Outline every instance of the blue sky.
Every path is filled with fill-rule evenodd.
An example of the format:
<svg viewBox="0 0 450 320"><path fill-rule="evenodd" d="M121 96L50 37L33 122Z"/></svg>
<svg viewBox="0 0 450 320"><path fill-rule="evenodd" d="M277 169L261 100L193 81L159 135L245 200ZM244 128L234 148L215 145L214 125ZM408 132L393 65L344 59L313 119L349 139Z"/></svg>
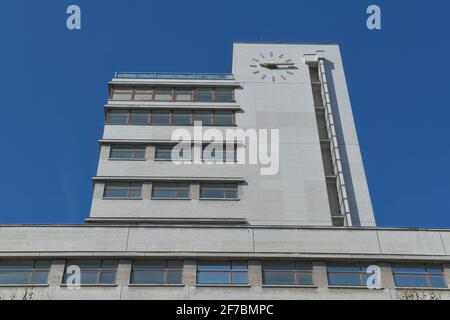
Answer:
<svg viewBox="0 0 450 320"><path fill-rule="evenodd" d="M107 98L107 82L116 71L230 72L232 41L333 42L340 43L356 123L377 221L380 226L407 226L450 227L450 204L449 85L450 65L446 56L450 45L448 18L450 5L447 1L242 1L231 0L223 1L102 0L40 1L2 0L0 7L0 89L3 120L0 127L2 151L0 159L1 181L0 223L81 223L89 212L92 193L91 177L95 175L98 158L98 140L101 136L104 119L102 107ZM370 31L365 27L366 9L369 4L378 4L382 10L382 31ZM66 7L71 4L80 5L82 12L82 31L69 31L66 27Z"/></svg>

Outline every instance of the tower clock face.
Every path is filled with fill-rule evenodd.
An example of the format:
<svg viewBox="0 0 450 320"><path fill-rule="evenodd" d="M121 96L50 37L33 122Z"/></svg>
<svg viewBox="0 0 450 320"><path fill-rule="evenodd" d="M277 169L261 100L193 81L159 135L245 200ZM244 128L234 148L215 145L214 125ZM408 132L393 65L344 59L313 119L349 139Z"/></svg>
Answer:
<svg viewBox="0 0 450 320"><path fill-rule="evenodd" d="M253 75L257 77L262 80L268 79L273 82L280 81L286 81L290 77L294 75L294 72L297 68L295 64L291 58L287 57L282 53L276 54L272 51L266 53L260 53L255 57L251 59L251 63L249 66Z"/></svg>

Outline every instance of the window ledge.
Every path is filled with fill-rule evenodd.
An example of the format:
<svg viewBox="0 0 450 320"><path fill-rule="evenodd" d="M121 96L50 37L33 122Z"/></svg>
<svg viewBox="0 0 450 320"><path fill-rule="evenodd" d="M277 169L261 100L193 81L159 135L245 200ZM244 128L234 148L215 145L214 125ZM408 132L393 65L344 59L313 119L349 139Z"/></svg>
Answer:
<svg viewBox="0 0 450 320"><path fill-rule="evenodd" d="M240 199L236 199L224 198L199 198L199 200L204 201L240 201Z"/></svg>
<svg viewBox="0 0 450 320"><path fill-rule="evenodd" d="M78 287L76 286L83 287L116 287L119 285L117 284L82 284L76 285L60 284L60 287L66 287L73 286Z"/></svg>
<svg viewBox="0 0 450 320"><path fill-rule="evenodd" d="M400 291L403 290L416 290L421 291L419 290L430 291L450 291L450 288L434 287L395 287L395 289Z"/></svg>
<svg viewBox="0 0 450 320"><path fill-rule="evenodd" d="M384 288L383 287L379 288L371 288L367 286L354 286L336 285L329 285L328 288L331 289L354 289L371 290L384 290Z"/></svg>
<svg viewBox="0 0 450 320"><path fill-rule="evenodd" d="M102 200L143 200L143 198L142 197L136 198L119 197L102 197Z"/></svg>
<svg viewBox="0 0 450 320"><path fill-rule="evenodd" d="M49 287L49 284L0 284L0 287L17 287L26 288L43 287Z"/></svg>
<svg viewBox="0 0 450 320"><path fill-rule="evenodd" d="M146 161L146 159L141 159L125 158L109 158L106 160L111 161Z"/></svg>
<svg viewBox="0 0 450 320"><path fill-rule="evenodd" d="M263 284L262 287L265 288L318 288L318 286L316 285L280 285L275 284L271 285L267 284Z"/></svg>
<svg viewBox="0 0 450 320"><path fill-rule="evenodd" d="M249 288L252 286L248 284L197 284L194 286L199 287L222 287L239 288Z"/></svg>
<svg viewBox="0 0 450 320"><path fill-rule="evenodd" d="M129 287L185 287L185 284L130 284L132 283L128 284Z"/></svg>
<svg viewBox="0 0 450 320"><path fill-rule="evenodd" d="M191 198L169 198L171 197L163 198L157 198L151 197L150 200L191 200Z"/></svg>

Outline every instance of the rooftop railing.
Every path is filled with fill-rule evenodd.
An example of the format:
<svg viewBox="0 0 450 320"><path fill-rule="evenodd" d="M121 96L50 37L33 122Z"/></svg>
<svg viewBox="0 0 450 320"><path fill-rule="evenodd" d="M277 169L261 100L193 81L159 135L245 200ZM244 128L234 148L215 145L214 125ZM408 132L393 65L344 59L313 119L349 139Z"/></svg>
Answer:
<svg viewBox="0 0 450 320"><path fill-rule="evenodd" d="M116 72L114 77L120 79L165 79L188 80L234 80L233 74L219 73L171 73L149 72Z"/></svg>

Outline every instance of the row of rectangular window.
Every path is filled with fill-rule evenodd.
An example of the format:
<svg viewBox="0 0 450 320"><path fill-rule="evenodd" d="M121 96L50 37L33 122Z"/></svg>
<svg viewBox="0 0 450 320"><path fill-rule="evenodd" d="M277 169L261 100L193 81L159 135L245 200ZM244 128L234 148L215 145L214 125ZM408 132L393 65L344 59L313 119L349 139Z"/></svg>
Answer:
<svg viewBox="0 0 450 320"><path fill-rule="evenodd" d="M153 182L152 185L151 198L156 199L160 198L165 199L190 199L190 184L181 182ZM105 198L121 198L140 199L142 196L142 182L129 182L107 181L105 184L103 196ZM238 183L200 183L200 199L238 199Z"/></svg>
<svg viewBox="0 0 450 320"><path fill-rule="evenodd" d="M204 161L233 162L237 161L237 145L214 144L203 145L201 156ZM109 159L121 160L125 160L129 159L134 160L141 160L145 159L146 145L140 144L136 145L130 144L112 144L110 150ZM156 145L154 157L155 160L192 160L192 155L191 146L184 146L178 150L174 145ZM172 155L175 155L175 159L173 159Z"/></svg>
<svg viewBox="0 0 450 320"><path fill-rule="evenodd" d="M153 101L184 101L207 102L233 102L235 101L233 88L213 88L203 87L195 88L177 87L173 88L169 87L132 86L131 86L115 86L110 89L110 99L115 100Z"/></svg>
<svg viewBox="0 0 450 320"><path fill-rule="evenodd" d="M130 284L158 284L163 285L182 284L183 262L179 260L135 260L132 266ZM308 261L262 261L262 280L264 285L288 285L309 286L314 285L312 263ZM197 261L197 284L217 284L244 285L248 284L248 261L238 260ZM443 288L448 287L442 266L438 265L416 264L399 264L391 266L396 287ZM0 284L17 285L47 284L51 261L27 260L25 261L0 261ZM69 260L66 264L63 280L64 285L71 281L74 270L80 270L80 284L115 284L118 264L116 260ZM369 275L367 269L368 265L360 263L329 263L327 267L328 284L332 286L365 286Z"/></svg>
<svg viewBox="0 0 450 320"><path fill-rule="evenodd" d="M236 124L235 117L235 111L198 110L132 110L121 109L117 110L109 110L107 114L107 119L106 124L113 125L138 125L171 126L192 126L195 122L199 122L204 126L233 126Z"/></svg>

